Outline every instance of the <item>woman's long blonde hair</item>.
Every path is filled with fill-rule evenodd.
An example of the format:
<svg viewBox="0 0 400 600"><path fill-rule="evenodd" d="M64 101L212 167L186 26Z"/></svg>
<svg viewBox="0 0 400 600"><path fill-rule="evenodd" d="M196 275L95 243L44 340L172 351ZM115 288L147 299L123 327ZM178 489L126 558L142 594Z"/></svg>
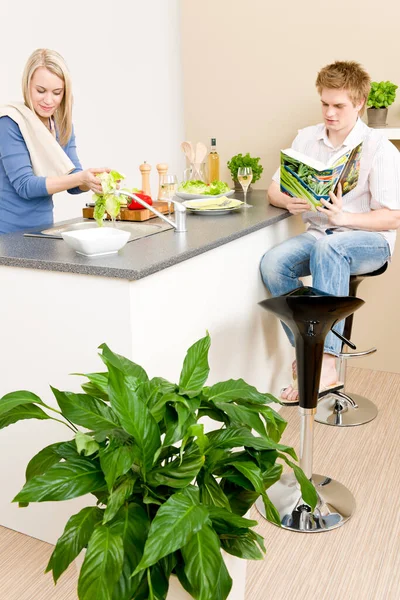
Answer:
<svg viewBox="0 0 400 600"><path fill-rule="evenodd" d="M70 74L67 66L62 56L55 51L47 49L37 49L30 56L25 66L22 79L22 88L25 105L34 112L33 106L30 94L30 85L32 77L37 68L44 67L64 81L64 94L60 105L54 115L55 122L59 137L59 142L62 146L66 145L70 138L72 133L72 105L73 101Z"/></svg>

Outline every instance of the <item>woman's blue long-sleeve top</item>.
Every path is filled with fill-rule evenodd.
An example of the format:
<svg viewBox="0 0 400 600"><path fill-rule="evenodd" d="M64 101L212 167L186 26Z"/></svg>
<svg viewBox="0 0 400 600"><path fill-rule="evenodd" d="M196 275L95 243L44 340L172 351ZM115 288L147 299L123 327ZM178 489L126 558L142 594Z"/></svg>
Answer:
<svg viewBox="0 0 400 600"><path fill-rule="evenodd" d="M5 116L0 118L0 233L7 233L40 226L47 226L53 223L53 201L52 196L48 194L46 187L46 178L33 175L32 167L29 152L19 127L10 117ZM77 155L74 130L72 134L67 144L62 147L75 166L73 173L83 170ZM72 194L82 193L80 189L76 187L66 190Z"/></svg>

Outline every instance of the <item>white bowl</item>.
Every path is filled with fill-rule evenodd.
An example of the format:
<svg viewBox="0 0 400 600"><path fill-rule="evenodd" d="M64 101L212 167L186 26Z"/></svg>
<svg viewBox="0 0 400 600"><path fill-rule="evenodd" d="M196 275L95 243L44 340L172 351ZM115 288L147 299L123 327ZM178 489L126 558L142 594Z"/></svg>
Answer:
<svg viewBox="0 0 400 600"><path fill-rule="evenodd" d="M79 254L92 257L117 253L128 241L130 236L130 232L125 230L115 229L111 227L99 227L97 228L91 228L74 231L64 232L61 234L65 242Z"/></svg>

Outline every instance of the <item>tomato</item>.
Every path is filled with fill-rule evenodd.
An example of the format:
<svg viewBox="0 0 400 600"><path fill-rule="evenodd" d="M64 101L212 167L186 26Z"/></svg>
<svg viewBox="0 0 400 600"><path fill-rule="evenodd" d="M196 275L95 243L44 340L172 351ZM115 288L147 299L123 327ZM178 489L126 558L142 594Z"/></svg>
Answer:
<svg viewBox="0 0 400 600"><path fill-rule="evenodd" d="M153 202L150 196L140 192L135 192L135 195L146 202L147 204L152 205ZM140 209L144 209L145 207L133 199L128 205L128 209L135 210Z"/></svg>

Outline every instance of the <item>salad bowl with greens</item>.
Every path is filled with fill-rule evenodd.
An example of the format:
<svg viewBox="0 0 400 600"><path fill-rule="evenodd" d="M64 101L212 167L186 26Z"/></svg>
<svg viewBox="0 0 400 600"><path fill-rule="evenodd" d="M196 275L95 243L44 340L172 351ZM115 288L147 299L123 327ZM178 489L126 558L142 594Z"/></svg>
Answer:
<svg viewBox="0 0 400 600"><path fill-rule="evenodd" d="M177 196L185 200L197 199L206 198L204 199L217 198L223 196L230 196L234 194L234 190L230 189L227 183L220 181L214 181L208 184L200 180L189 180L180 184L176 193Z"/></svg>

